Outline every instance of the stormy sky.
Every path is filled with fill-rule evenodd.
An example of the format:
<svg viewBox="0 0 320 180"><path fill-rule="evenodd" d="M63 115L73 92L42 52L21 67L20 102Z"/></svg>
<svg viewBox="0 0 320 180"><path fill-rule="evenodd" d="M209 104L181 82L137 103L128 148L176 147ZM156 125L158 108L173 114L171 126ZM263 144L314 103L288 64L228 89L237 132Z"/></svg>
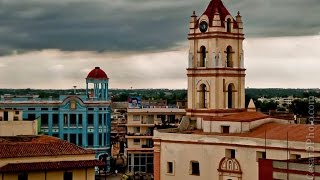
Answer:
<svg viewBox="0 0 320 180"><path fill-rule="evenodd" d="M205 9L210 0L115 0L93 0L89 1L81 0L0 0L0 88L70 88L74 85L85 88L84 79L89 71L97 65L104 69L110 78L110 88L187 88L186 74L188 45L187 40L188 25L193 9L200 16ZM240 11L244 21L246 38L244 45L247 74L246 86L252 87L319 88L316 78L320 76L319 48L320 40L320 0L224 0L224 3L233 15Z"/></svg>

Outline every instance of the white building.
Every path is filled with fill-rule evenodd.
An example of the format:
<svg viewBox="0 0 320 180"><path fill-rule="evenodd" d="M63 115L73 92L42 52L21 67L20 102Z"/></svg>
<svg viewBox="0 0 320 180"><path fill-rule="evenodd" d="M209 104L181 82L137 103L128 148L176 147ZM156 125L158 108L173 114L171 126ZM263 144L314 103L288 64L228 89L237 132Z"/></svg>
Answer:
<svg viewBox="0 0 320 180"><path fill-rule="evenodd" d="M126 153L128 160L128 171L132 173L139 172L153 173L153 131L156 125L162 124L162 122L166 122L170 125L173 125L178 122L185 114L185 110L176 108L144 108L140 109L127 109L127 133L126 137L127 143Z"/></svg>
<svg viewBox="0 0 320 180"><path fill-rule="evenodd" d="M0 136L8 136L27 135L37 135L38 133L38 121L34 119L28 120L23 120L23 112L22 110L12 109L0 109Z"/></svg>
<svg viewBox="0 0 320 180"><path fill-rule="evenodd" d="M258 180L258 162L259 158L280 159L286 159L307 158L320 155L320 126L296 125L290 120L272 118L255 110L253 101L249 102L249 107L245 109L245 73L243 43L244 37L242 19L239 12L234 19L220 0L211 0L205 12L198 18L195 13L191 16L190 29L188 37L190 43L189 58L189 66L187 70L188 82L188 106L186 114L178 128L159 130L154 131L154 174L155 180L174 180L178 179L189 180L205 180L209 179L222 180Z"/></svg>

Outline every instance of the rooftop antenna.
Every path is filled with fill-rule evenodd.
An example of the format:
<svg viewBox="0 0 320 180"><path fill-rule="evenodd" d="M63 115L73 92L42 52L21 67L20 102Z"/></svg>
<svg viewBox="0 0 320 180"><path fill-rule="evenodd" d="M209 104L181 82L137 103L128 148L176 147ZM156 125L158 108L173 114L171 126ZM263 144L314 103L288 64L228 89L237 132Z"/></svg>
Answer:
<svg viewBox="0 0 320 180"><path fill-rule="evenodd" d="M76 87L78 86L73 86L74 90L74 94L76 95Z"/></svg>

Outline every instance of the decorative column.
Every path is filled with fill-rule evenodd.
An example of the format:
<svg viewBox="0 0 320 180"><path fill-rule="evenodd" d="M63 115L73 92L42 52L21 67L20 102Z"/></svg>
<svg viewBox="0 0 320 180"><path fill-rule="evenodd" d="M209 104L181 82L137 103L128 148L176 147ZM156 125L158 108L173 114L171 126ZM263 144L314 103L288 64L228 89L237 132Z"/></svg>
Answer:
<svg viewBox="0 0 320 180"><path fill-rule="evenodd" d="M88 88L88 81L86 84L86 95L87 97L85 98L89 99Z"/></svg>

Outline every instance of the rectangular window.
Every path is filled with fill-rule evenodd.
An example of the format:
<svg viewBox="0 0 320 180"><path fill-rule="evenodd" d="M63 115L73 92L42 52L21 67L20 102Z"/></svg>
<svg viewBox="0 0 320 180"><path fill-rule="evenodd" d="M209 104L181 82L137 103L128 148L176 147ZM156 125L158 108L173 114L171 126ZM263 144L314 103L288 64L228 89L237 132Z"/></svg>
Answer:
<svg viewBox="0 0 320 180"><path fill-rule="evenodd" d="M92 134L88 134L88 146L93 146L94 142L94 135Z"/></svg>
<svg viewBox="0 0 320 180"><path fill-rule="evenodd" d="M28 180L28 173L19 173L18 176L18 180Z"/></svg>
<svg viewBox="0 0 320 180"><path fill-rule="evenodd" d="M175 123L175 115L168 115L168 119L169 123Z"/></svg>
<svg viewBox="0 0 320 180"><path fill-rule="evenodd" d="M8 116L8 111L4 111L4 121L8 121L8 118L9 114Z"/></svg>
<svg viewBox="0 0 320 180"><path fill-rule="evenodd" d="M76 114L70 114L70 126L76 126Z"/></svg>
<svg viewBox="0 0 320 180"><path fill-rule="evenodd" d="M167 162L167 173L169 174L173 174L173 173L174 169L173 171L174 166L173 168L173 162Z"/></svg>
<svg viewBox="0 0 320 180"><path fill-rule="evenodd" d="M82 114L78 114L78 126L80 126L81 128L82 124Z"/></svg>
<svg viewBox="0 0 320 180"><path fill-rule="evenodd" d="M53 111L58 111L60 109L58 108L52 108Z"/></svg>
<svg viewBox="0 0 320 180"><path fill-rule="evenodd" d="M140 127L133 127L134 133L140 133Z"/></svg>
<svg viewBox="0 0 320 180"><path fill-rule="evenodd" d="M79 119L78 122L78 126L80 127L84 126L82 124L82 119Z"/></svg>
<svg viewBox="0 0 320 180"><path fill-rule="evenodd" d="M28 108L29 111L34 110L36 109L34 108Z"/></svg>
<svg viewBox="0 0 320 180"><path fill-rule="evenodd" d="M104 134L99 133L99 146L102 146L102 135Z"/></svg>
<svg viewBox="0 0 320 180"><path fill-rule="evenodd" d="M42 111L48 111L48 108L41 108Z"/></svg>
<svg viewBox="0 0 320 180"><path fill-rule="evenodd" d="M78 145L80 146L84 145L82 143L82 134L78 134Z"/></svg>
<svg viewBox="0 0 320 180"><path fill-rule="evenodd" d="M58 126L59 122L59 115L57 114L52 114L52 122L53 126Z"/></svg>
<svg viewBox="0 0 320 180"><path fill-rule="evenodd" d="M64 179L62 180L72 180L73 179L73 175L71 171L68 171L64 172Z"/></svg>
<svg viewBox="0 0 320 180"><path fill-rule="evenodd" d="M68 134L64 134L64 136L63 134L64 140L69 141L68 138Z"/></svg>
<svg viewBox="0 0 320 180"><path fill-rule="evenodd" d="M256 160L258 163L259 159L266 159L266 152L262 151L264 152L260 151L257 151L256 154Z"/></svg>
<svg viewBox="0 0 320 180"><path fill-rule="evenodd" d="M93 108L88 108L88 111L93 111L95 109Z"/></svg>
<svg viewBox="0 0 320 180"><path fill-rule="evenodd" d="M102 119L103 121L102 117L102 114L99 114L99 125L102 125Z"/></svg>
<svg viewBox="0 0 320 180"><path fill-rule="evenodd" d="M191 161L190 164L190 174L193 175L200 175L200 169L199 162L195 161Z"/></svg>
<svg viewBox="0 0 320 180"><path fill-rule="evenodd" d="M230 127L228 126L221 126L222 133L229 134L229 131Z"/></svg>
<svg viewBox="0 0 320 180"><path fill-rule="evenodd" d="M46 126L48 126L49 116L48 114L41 114L41 125Z"/></svg>
<svg viewBox="0 0 320 180"><path fill-rule="evenodd" d="M64 114L64 126L68 126L68 114Z"/></svg>
<svg viewBox="0 0 320 180"><path fill-rule="evenodd" d="M89 126L93 126L94 124L94 114L88 114L88 124Z"/></svg>
<svg viewBox="0 0 320 180"><path fill-rule="evenodd" d="M76 134L70 134L70 143L76 144Z"/></svg>
<svg viewBox="0 0 320 180"><path fill-rule="evenodd" d="M35 120L36 119L36 115L34 114L28 114L28 120Z"/></svg>
<svg viewBox="0 0 320 180"><path fill-rule="evenodd" d="M15 111L15 114L18 115L19 113L19 111Z"/></svg>
<svg viewBox="0 0 320 180"><path fill-rule="evenodd" d="M16 116L14 116L14 121L18 121L20 119Z"/></svg>
<svg viewBox="0 0 320 180"><path fill-rule="evenodd" d="M140 115L133 115L133 121L140 121Z"/></svg>
<svg viewBox="0 0 320 180"><path fill-rule="evenodd" d="M140 139L134 139L134 145L140 145Z"/></svg>
<svg viewBox="0 0 320 180"><path fill-rule="evenodd" d="M235 149L226 149L225 153L225 157L230 158L235 158Z"/></svg>

